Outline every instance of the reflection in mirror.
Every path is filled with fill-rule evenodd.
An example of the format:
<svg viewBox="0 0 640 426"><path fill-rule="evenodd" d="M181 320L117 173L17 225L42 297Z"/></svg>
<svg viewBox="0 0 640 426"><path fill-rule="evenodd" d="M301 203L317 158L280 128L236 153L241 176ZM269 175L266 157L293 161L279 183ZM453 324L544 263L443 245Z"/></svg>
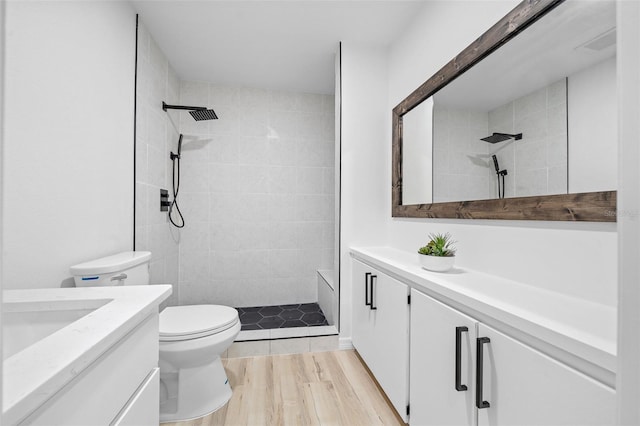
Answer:
<svg viewBox="0 0 640 426"><path fill-rule="evenodd" d="M435 94L434 121L434 174L433 201L441 202L567 193L567 126L566 79L562 79L549 85L499 105L488 105L489 110L461 106L449 101L446 89Z"/></svg>
<svg viewBox="0 0 640 426"><path fill-rule="evenodd" d="M405 188L412 187L412 194L427 194L426 189L416 190L412 175L405 175L407 136L404 121L415 109L403 116L403 146L402 205L417 204L616 190L617 168L617 135L615 47L615 1L584 2L566 1L454 80L425 101L433 105L433 163L424 163L425 170L432 166L432 198L405 198ZM515 135L522 133L522 139L495 136L494 132Z"/></svg>
<svg viewBox="0 0 640 426"><path fill-rule="evenodd" d="M432 161L432 127L433 99L429 98L403 116L403 151L402 174L408 179L403 187L403 204L432 203L432 171L431 167Z"/></svg>

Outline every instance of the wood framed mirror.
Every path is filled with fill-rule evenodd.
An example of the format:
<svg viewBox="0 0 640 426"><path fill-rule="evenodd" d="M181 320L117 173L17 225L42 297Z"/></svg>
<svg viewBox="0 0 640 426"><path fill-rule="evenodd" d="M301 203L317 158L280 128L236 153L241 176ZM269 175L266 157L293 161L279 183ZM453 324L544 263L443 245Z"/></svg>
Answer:
<svg viewBox="0 0 640 426"><path fill-rule="evenodd" d="M521 3L395 107L392 112L392 217L571 221L616 222L616 150L609 147L617 145L616 113L602 112L603 105L615 107L615 5L614 1L586 2L602 9L575 12L564 5L581 3L561 0L529 0ZM526 79L513 77L513 85L526 92L513 95L507 90L486 88L492 94L486 102L484 114L489 117L481 130L466 138L476 152L468 155L453 168L470 170L468 180L458 182L461 187L478 186L483 189L476 195L444 193L438 183L444 178L437 174L435 140L438 133L438 114L442 107L433 105L446 98L448 104L455 104L455 99L473 104L469 88L482 87L474 74L481 74L498 61L494 52L512 57L520 62L508 69L516 69L526 56L514 41L530 43L534 53L544 51L564 58L567 53L553 51L559 43L553 40L548 41L553 48L543 47L539 34L553 33L541 26L547 19L546 25L588 37L587 43L565 32L556 34L577 56L545 81L535 82L536 78L547 72L527 71ZM560 111L552 121L564 125L557 132L565 137L564 154L556 154L559 148L550 146L551 131L538 132L523 118L518 129L516 117L510 128L502 122L501 127L491 126L491 119L506 101L517 106L522 99L534 99L541 92L548 106L553 95L559 104L550 106ZM597 112L613 131L596 135L609 146L601 149L610 158L603 182L592 182L591 176L599 175L596 161L603 161L597 147L593 152L588 140L594 129L575 129L575 122L588 122ZM579 78L565 77L577 75L585 69L594 70L597 64L597 70L588 72L614 89L606 93L607 101L598 98L595 107L581 115L580 108L570 109L570 104L586 105L578 96L582 92L598 92L586 82L580 92ZM545 141L543 158L564 158L564 164L541 164L538 170L525 170L536 161L531 149L536 141ZM537 172L547 180L527 186L515 179L528 180ZM547 59L537 56L543 67L559 61L551 55ZM608 81L599 70L605 66L613 77L613 81ZM504 152L522 151L523 158L503 156ZM501 164L508 166L501 170L495 154L502 148ZM582 149L582 157L592 157L586 164L576 163ZM408 144L409 138L421 138L419 147ZM522 81L532 84L535 91L528 93L523 86ZM500 75L493 79L509 81L508 77ZM584 28L594 31L593 35L587 35ZM561 25L550 19L560 19ZM584 22L577 20L582 13Z"/></svg>

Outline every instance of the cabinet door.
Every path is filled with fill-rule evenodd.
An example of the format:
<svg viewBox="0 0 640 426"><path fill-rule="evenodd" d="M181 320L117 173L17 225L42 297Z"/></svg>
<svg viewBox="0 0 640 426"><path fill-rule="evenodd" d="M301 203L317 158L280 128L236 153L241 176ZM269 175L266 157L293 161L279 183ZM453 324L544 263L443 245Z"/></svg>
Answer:
<svg viewBox="0 0 640 426"><path fill-rule="evenodd" d="M403 420L407 421L406 407L408 403L409 347L409 320L408 287L404 284L387 275L374 271L372 279L371 319L373 323L374 351L371 355L371 361L370 368L391 402Z"/></svg>
<svg viewBox="0 0 640 426"><path fill-rule="evenodd" d="M475 378L474 374L475 366L476 321L469 317L413 289L411 295L410 377L410 404L411 408L410 425L473 425L475 421Z"/></svg>
<svg viewBox="0 0 640 426"><path fill-rule="evenodd" d="M482 399L490 404L488 408L478 409L478 425L596 425L615 424L616 402L614 390L555 360L483 324L479 324L477 336L490 338L482 347L482 368L483 378Z"/></svg>
<svg viewBox="0 0 640 426"><path fill-rule="evenodd" d="M408 286L354 259L352 263L353 308L352 343L370 370L401 417L407 421L406 406L408 402L408 356L409 336Z"/></svg>
<svg viewBox="0 0 640 426"><path fill-rule="evenodd" d="M370 358L375 351L373 341L374 341L372 320L373 312L366 303L370 297L367 294L369 290L369 281L372 274L372 268L354 259L352 265L352 343L362 358L369 364Z"/></svg>

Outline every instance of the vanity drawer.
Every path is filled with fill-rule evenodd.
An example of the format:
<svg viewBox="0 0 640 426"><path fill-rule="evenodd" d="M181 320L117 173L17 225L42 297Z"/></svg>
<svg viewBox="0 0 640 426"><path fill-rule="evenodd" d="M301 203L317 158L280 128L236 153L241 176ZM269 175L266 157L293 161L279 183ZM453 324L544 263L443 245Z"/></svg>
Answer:
<svg viewBox="0 0 640 426"><path fill-rule="evenodd" d="M117 417L111 424L117 426L122 426L159 425L159 368L154 368L145 381L131 398L127 404Z"/></svg>
<svg viewBox="0 0 640 426"><path fill-rule="evenodd" d="M157 368L159 348L158 338L159 316L154 312L120 341L80 373L75 378L24 420L21 424L46 425L109 425L127 405L131 398L146 380L151 370ZM156 401L156 414L159 409Z"/></svg>

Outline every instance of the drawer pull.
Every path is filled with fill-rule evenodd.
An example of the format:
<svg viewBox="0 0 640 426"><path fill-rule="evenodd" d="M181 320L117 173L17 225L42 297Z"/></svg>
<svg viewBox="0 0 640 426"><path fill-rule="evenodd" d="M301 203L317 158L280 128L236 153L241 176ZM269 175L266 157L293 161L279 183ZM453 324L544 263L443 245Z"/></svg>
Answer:
<svg viewBox="0 0 640 426"><path fill-rule="evenodd" d="M461 384L461 368L462 360L461 362L462 353L462 345L461 336L463 332L468 332L468 328L465 326L456 327L456 341L455 370L455 389L458 391L465 391L468 389L466 385Z"/></svg>
<svg viewBox="0 0 640 426"><path fill-rule="evenodd" d="M373 310L377 310L377 306L375 306L374 299L374 280L375 278L377 282L377 275L371 275L370 284L370 294L371 298L370 303L370 309Z"/></svg>
<svg viewBox="0 0 640 426"><path fill-rule="evenodd" d="M477 338L476 355L476 360L477 364L476 369L476 405L478 409L482 409L490 407L490 403L483 400L483 345L490 342L490 339L487 337Z"/></svg>
<svg viewBox="0 0 640 426"><path fill-rule="evenodd" d="M365 274L365 306L370 306L371 304L369 293L369 282L371 274L372 273L368 272L366 273Z"/></svg>

